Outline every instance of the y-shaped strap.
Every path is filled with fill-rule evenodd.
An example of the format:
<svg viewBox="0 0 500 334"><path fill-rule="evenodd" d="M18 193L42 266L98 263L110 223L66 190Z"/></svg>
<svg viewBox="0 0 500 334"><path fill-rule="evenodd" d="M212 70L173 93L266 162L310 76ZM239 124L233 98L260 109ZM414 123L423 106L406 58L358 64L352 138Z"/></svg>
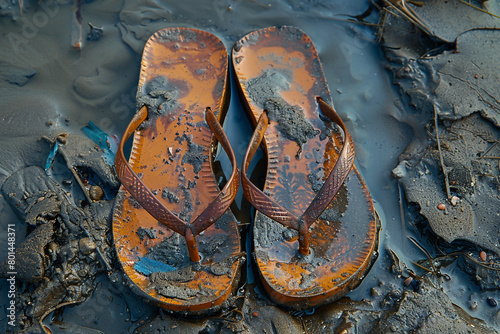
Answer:
<svg viewBox="0 0 500 334"><path fill-rule="evenodd" d="M266 111L261 114L243 161L242 172L242 184L245 195L250 202L256 209L270 218L288 227L299 231L299 250L301 254L307 255L309 252L309 228L318 218L331 202L344 182L353 165L355 153L354 146L350 135L342 120L335 111L325 102L319 97L316 99L323 114L339 125L344 133L344 144L335 165L329 175L311 203L304 213L299 217L294 215L277 203L254 185L247 176L247 169L250 162L264 137L265 132L269 123Z"/></svg>
<svg viewBox="0 0 500 334"><path fill-rule="evenodd" d="M187 243L191 261L196 262L200 261L200 257L196 246L195 236L212 225L229 207L235 197L239 184L239 179L237 165L235 156L228 139L216 117L213 113L210 108L206 108L206 121L215 137L226 152L232 165L233 169L231 175L223 189L218 195L197 218L190 223L184 222L164 206L141 180L134 171L124 156L123 149L124 144L142 122L147 118L148 114L147 107L143 106L136 114L126 129L119 146L115 160L115 166L117 174L122 183L125 188L132 196L150 215L169 228L185 237Z"/></svg>

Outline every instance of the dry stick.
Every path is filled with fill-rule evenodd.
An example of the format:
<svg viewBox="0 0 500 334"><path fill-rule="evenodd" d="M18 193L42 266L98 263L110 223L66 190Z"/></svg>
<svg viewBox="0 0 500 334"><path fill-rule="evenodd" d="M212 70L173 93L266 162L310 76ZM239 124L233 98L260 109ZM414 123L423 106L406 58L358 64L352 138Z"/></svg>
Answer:
<svg viewBox="0 0 500 334"><path fill-rule="evenodd" d="M404 210L402 200L402 193L401 186L398 181L399 202L400 209L400 213L402 224L403 235L404 237L402 243L403 243L402 246L404 250L405 248L405 241L407 237L405 226Z"/></svg>
<svg viewBox="0 0 500 334"><path fill-rule="evenodd" d="M308 332L306 324L303 318L301 317L303 316L299 317L299 318L301 321L302 326L305 334L308 334Z"/></svg>
<svg viewBox="0 0 500 334"><path fill-rule="evenodd" d="M385 27L385 22L387 14L387 11L384 11L380 28L379 33L378 40L378 44L380 44L383 36L383 32Z"/></svg>
<svg viewBox="0 0 500 334"><path fill-rule="evenodd" d="M435 105L433 105L434 111L434 119L435 125L436 137L438 149L440 160L440 162L445 180L445 184L447 196L448 200L451 200L451 193L450 193L448 177L444 163L441 148L439 136L438 122L438 118L437 111Z"/></svg>
<svg viewBox="0 0 500 334"><path fill-rule="evenodd" d="M473 8L480 11L490 15L496 18L499 18L500 20L500 16L494 14L486 10L479 7L473 5L462 0L459 0L460 2Z"/></svg>
<svg viewBox="0 0 500 334"><path fill-rule="evenodd" d="M486 154L494 147L500 142L498 141L497 141L485 151L482 156L481 156L477 159L494 159L499 157L486 157Z"/></svg>
<svg viewBox="0 0 500 334"><path fill-rule="evenodd" d="M265 8L270 8L271 6L270 4L266 5L257 1L258 0L249 0L252 2L256 4Z"/></svg>
<svg viewBox="0 0 500 334"><path fill-rule="evenodd" d="M435 276L437 276L437 270L434 265L432 258L428 252L426 251L424 247L419 244L417 240L416 240L412 237L408 237L408 239L414 243L426 256L429 261L432 268L432 271Z"/></svg>
<svg viewBox="0 0 500 334"><path fill-rule="evenodd" d="M413 261L412 263L418 267L430 273L434 273L433 270L430 269L426 267L421 265L418 263Z"/></svg>
<svg viewBox="0 0 500 334"><path fill-rule="evenodd" d="M454 252L440 256L435 257L434 259L436 260L450 258L457 258L458 256L462 256L467 258L476 264L486 269L496 271L500 271L500 268L496 268L483 263L479 262L475 259L469 255L461 251L457 251L459 252Z"/></svg>
<svg viewBox="0 0 500 334"><path fill-rule="evenodd" d="M405 2L406 1L402 0L400 1L396 1L396 5L391 3L390 1L385 1L386 4L397 11L412 23L418 27L428 35L432 35L431 31L430 30L421 20L417 13L412 10L411 7L407 7Z"/></svg>
<svg viewBox="0 0 500 334"><path fill-rule="evenodd" d="M339 18L335 17L331 17L322 15L320 15L316 17L318 18L333 21L344 22L357 24L367 26L379 26L379 24L377 23L365 22L356 20L351 18L347 19Z"/></svg>
<svg viewBox="0 0 500 334"><path fill-rule="evenodd" d="M112 269L109 263L100 249L102 245L96 242L94 236L90 234L88 230L84 227L81 221L80 222L79 227L81 228L88 238L90 238L96 245L96 250L98 254L103 262L106 268L108 275L112 270ZM87 221L88 218L85 219L88 227L89 225Z"/></svg>

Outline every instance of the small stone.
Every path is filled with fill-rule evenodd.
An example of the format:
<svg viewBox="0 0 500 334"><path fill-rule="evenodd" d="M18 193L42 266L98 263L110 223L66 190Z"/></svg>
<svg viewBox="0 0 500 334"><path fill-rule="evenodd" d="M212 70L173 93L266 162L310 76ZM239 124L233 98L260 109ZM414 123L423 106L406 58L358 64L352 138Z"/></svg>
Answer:
<svg viewBox="0 0 500 334"><path fill-rule="evenodd" d="M254 311L252 314L253 317L258 317L258 315L259 315L257 311Z"/></svg>
<svg viewBox="0 0 500 334"><path fill-rule="evenodd" d="M450 201L453 206L456 206L458 203L460 199L458 198L460 197L454 196L453 195Z"/></svg>
<svg viewBox="0 0 500 334"><path fill-rule="evenodd" d="M480 257L481 261L486 262L487 256L486 257L486 253L485 251L481 251L479 255L480 255Z"/></svg>
<svg viewBox="0 0 500 334"><path fill-rule="evenodd" d="M440 210L445 210L446 209L446 205L442 203L440 204L436 207Z"/></svg>
<svg viewBox="0 0 500 334"><path fill-rule="evenodd" d="M412 283L413 279L411 276L407 278L404 280L404 285L407 287Z"/></svg>
<svg viewBox="0 0 500 334"><path fill-rule="evenodd" d="M87 41L91 41L92 42L97 41L102 37L103 33L103 29L104 28L95 26L89 22L88 25L89 23L90 30L87 36Z"/></svg>
<svg viewBox="0 0 500 334"><path fill-rule="evenodd" d="M91 239L87 237L88 238L83 238L79 240L79 249L81 254L87 256L93 252L97 247L95 243Z"/></svg>
<svg viewBox="0 0 500 334"><path fill-rule="evenodd" d="M89 192L89 196L93 201L97 201L103 199L104 195L102 188L96 185L92 185L94 186L91 186Z"/></svg>
<svg viewBox="0 0 500 334"><path fill-rule="evenodd" d="M66 140L65 136L59 135L61 136L59 136L56 138L57 142L64 145L65 143L66 145Z"/></svg>
<svg viewBox="0 0 500 334"><path fill-rule="evenodd" d="M478 306L477 302L473 301L475 302L471 302L469 306L469 309L473 311L474 310L476 310Z"/></svg>
<svg viewBox="0 0 500 334"><path fill-rule="evenodd" d="M497 301L493 298L492 297L488 297L487 300L488 304L492 307L496 307L498 305Z"/></svg>

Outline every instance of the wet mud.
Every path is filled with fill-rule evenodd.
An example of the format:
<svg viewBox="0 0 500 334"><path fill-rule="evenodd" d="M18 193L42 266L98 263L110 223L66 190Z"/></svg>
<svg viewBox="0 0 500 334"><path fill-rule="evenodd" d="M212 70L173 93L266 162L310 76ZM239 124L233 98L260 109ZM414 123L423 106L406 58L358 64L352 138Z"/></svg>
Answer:
<svg viewBox="0 0 500 334"><path fill-rule="evenodd" d="M7 325L8 262L6 248L0 249L0 331L44 334L44 326L53 332L220 333L287 333L454 332L491 333L500 330L499 254L499 114L497 44L499 19L457 0L424 2L422 7L405 2L419 20L411 20L387 2L358 1L338 4L325 1L190 1L150 4L128 1L84 2L82 29L84 38L81 49L72 49L69 38L74 4L62 1L24 2L23 14L16 5L0 4L0 26L4 35L0 40L0 85L3 104L0 110L0 184L3 190L0 199L0 246L7 243L7 223L16 224L16 326ZM234 297L217 314L196 319L170 315L134 293L122 273L113 249L109 218L118 181L97 147L79 130L91 120L111 136L120 136L136 110L137 85L142 51L147 38L165 26L187 26L207 30L221 37L229 51L235 41L254 29L286 24L298 26L315 40L337 109L356 141L357 165L376 201L382 224L379 257L359 287L337 302L314 310L292 312L276 306L266 295L253 266L251 238L243 239L248 251L247 266ZM240 163L252 131L233 86L230 106L224 126ZM140 103L168 109L177 91L150 89L148 100ZM252 220L248 204L239 193L235 207L244 237ZM292 239L297 236L289 230L277 228L253 237L265 245L279 238ZM172 239L164 250L148 254L151 259L167 261L177 242ZM182 290L170 291L162 283L167 273L153 273L159 293L180 295ZM499 15L498 3L471 1L472 5ZM57 140L61 144L48 177L44 168ZM230 258L219 266L211 266L211 274L224 276L234 259ZM137 230L145 241L161 237L152 229ZM224 245L198 245L209 254L219 254ZM342 220L342 212L325 212L321 218L333 221ZM172 191L159 189L158 194L176 202L180 200ZM209 290L183 291L185 299ZM319 173L309 177L318 189ZM229 164L221 154L223 170L230 170ZM272 89L284 89L280 77ZM363 16L364 23L354 22ZM198 161L184 162L196 166Z"/></svg>
<svg viewBox="0 0 500 334"><path fill-rule="evenodd" d="M499 115L497 69L491 60L499 47L490 41L499 37L498 4L491 2L466 4L459 1L432 1L421 7L411 6L410 10L399 7L404 13L403 17L388 15L383 17L385 25L379 31L388 68L393 74L394 83L400 88L402 98L400 107L412 111L405 119L415 132L415 137L400 157L398 166L391 173L400 182L409 205L409 217L422 232L429 227L433 234L429 236L436 246L418 247L430 251L433 255L427 254L428 260L422 262L435 274L447 266L458 267L469 275L468 279L476 283L483 292L471 293L468 309L477 312L478 304L475 300L478 295L483 296L483 301L496 300L485 291L498 291L498 285L494 283L498 273L498 258L500 241L499 218L500 165L498 161ZM411 29L412 33L405 48L393 48L401 43L404 36L400 29ZM482 316L486 319L497 319L498 313L491 303L485 303L492 307ZM430 264L431 258L439 259L437 268ZM447 21L439 17L445 10ZM493 320L490 324L498 325L498 320ZM449 287L445 291L453 295Z"/></svg>
<svg viewBox="0 0 500 334"><path fill-rule="evenodd" d="M43 168L32 166L18 171L6 180L2 187L2 194L9 199L18 216L29 226L26 239L18 245L15 253L17 258L22 259L16 266L16 278L25 283L16 300L18 322L9 330L27 332L38 331L41 321L50 313L65 305L72 305L83 302L92 294L96 287L95 279L110 268L112 253L108 238L109 221L111 202L101 201L82 208L76 205L71 196L71 190L61 185L48 176ZM0 275L6 278L12 276L12 268L6 259L0 266ZM85 148L86 140L81 140L81 148ZM115 178L108 188L116 184ZM75 136L71 140L79 141Z"/></svg>
<svg viewBox="0 0 500 334"><path fill-rule="evenodd" d="M259 77L249 80L247 88L249 95L257 105L268 112L269 119L277 123L277 127L284 137L297 143L299 150L306 141L318 135L319 131L314 129L313 125L305 118L303 109L299 105L291 106L279 95L282 90L289 90L292 79L292 73L288 73L283 70L277 70L275 71L264 71Z"/></svg>

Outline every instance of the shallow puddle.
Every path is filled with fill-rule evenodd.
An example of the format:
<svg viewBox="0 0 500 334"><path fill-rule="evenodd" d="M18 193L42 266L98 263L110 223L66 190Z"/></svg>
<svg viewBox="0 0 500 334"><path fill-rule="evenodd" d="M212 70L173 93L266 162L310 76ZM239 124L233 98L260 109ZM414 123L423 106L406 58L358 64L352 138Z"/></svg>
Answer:
<svg viewBox="0 0 500 334"><path fill-rule="evenodd" d="M62 132L81 134L80 129L91 121L109 134L119 138L135 112L135 89L138 79L142 49L148 37L161 28L179 26L205 29L221 38L229 52L235 42L248 32L273 25L295 25L310 36L318 50L336 109L348 127L356 147L356 164L372 194L382 225L379 240L379 258L360 286L346 296L355 301L369 300L374 297L373 288L390 281L400 290L404 290L403 279L396 280L389 270L388 249L394 251L403 262L416 272L425 273L411 262L426 258L424 253L407 238L412 236L428 249L432 247L408 221L410 217L396 180L391 177L391 171L414 135L410 116L399 107L399 94L391 83L391 75L384 67L385 61L371 26L349 19L370 9L370 1L343 2L282 0L150 1L140 4L135 1L84 2L82 6L83 43L81 49L71 47L71 25L75 4L62 0L49 0L44 2L25 1L22 16L17 8L0 3L0 67L0 94L3 103L0 109L0 184L11 174L25 165L44 165L48 150L47 145L37 141L43 135L56 135ZM96 291L85 303L48 316L44 323L55 333L130 332L157 311L127 290L123 285L110 283L122 279L112 272L109 280L104 276L99 277ZM493 309L484 303L485 295L454 265L445 270L451 279L442 283L454 303L468 311L472 299L479 304L471 316L486 319L493 317ZM231 99L224 126L240 165L252 132L251 125L243 109L233 81ZM20 222L4 199L0 197L0 259L7 258L7 223L16 223L16 244L22 243L27 227ZM250 208L240 187L236 200L236 213L244 231L251 222ZM8 285L3 279L0 286L0 329L7 324L2 311L6 309ZM89 23L103 29L102 37L93 42L86 39L90 29ZM222 166L228 176L231 168L226 157L221 153ZM378 15L374 12L365 20L376 24ZM253 274L248 272L248 279L254 279Z"/></svg>

